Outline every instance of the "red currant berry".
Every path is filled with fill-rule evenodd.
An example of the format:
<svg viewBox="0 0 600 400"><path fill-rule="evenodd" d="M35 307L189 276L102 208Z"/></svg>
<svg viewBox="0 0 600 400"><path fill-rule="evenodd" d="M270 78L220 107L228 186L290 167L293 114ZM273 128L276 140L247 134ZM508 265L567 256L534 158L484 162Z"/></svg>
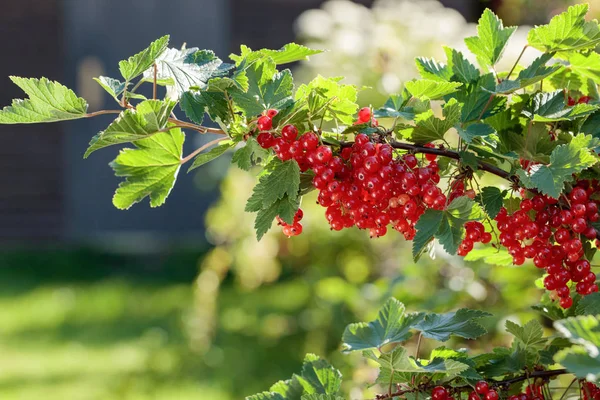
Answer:
<svg viewBox="0 0 600 400"><path fill-rule="evenodd" d="M267 131L272 129L272 120L270 117L266 116L262 116L258 118L257 123L258 129L261 131Z"/></svg>

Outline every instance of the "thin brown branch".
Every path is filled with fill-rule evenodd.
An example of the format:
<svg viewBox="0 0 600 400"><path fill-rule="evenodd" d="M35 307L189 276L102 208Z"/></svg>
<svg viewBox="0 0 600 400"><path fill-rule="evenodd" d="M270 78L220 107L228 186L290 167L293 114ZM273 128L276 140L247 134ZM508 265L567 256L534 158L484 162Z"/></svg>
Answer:
<svg viewBox="0 0 600 400"><path fill-rule="evenodd" d="M153 100L156 100L157 96L157 66L156 61L153 65Z"/></svg>
<svg viewBox="0 0 600 400"><path fill-rule="evenodd" d="M88 118L96 117L96 116L108 114L119 114L123 111L121 110L101 110L99 111L98 111L86 114L85 117Z"/></svg>
<svg viewBox="0 0 600 400"><path fill-rule="evenodd" d="M181 159L180 164L184 164L192 159L206 149L211 147L221 141L222 141L229 138L226 137L223 137L216 139L209 142L200 147L193 152L187 156L185 158Z"/></svg>
<svg viewBox="0 0 600 400"><path fill-rule="evenodd" d="M528 47L527 43L523 48L517 59L515 63L509 72L506 78L504 79L508 80L514 71L518 64L524 53Z"/></svg>

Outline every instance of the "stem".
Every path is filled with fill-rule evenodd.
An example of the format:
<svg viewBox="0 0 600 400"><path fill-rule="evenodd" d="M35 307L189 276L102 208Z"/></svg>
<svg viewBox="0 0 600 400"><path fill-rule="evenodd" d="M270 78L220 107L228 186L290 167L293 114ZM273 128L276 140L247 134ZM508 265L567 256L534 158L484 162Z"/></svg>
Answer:
<svg viewBox="0 0 600 400"><path fill-rule="evenodd" d="M210 128L179 120L175 118L169 118L169 121L179 127L184 128L191 129L199 132L203 134L208 133L218 134L223 135L227 134L222 130L217 128Z"/></svg>
<svg viewBox="0 0 600 400"><path fill-rule="evenodd" d="M197 155L201 153L204 150L223 140L228 139L228 137L222 137L211 141L203 145L187 156L185 158L181 159L180 164L184 164L192 159Z"/></svg>
<svg viewBox="0 0 600 400"><path fill-rule="evenodd" d="M563 400L566 395L575 382L579 381L575 377L566 389L562 396L561 396L559 400Z"/></svg>
<svg viewBox="0 0 600 400"><path fill-rule="evenodd" d="M134 86L130 91L130 93L135 93L135 92L144 82L143 78L142 80L141 78Z"/></svg>
<svg viewBox="0 0 600 400"><path fill-rule="evenodd" d="M525 45L522 50L515 63L509 72L506 78L504 79L508 80L514 71L523 55L528 46L529 45Z"/></svg>
<svg viewBox="0 0 600 400"><path fill-rule="evenodd" d="M86 114L85 117L88 118L96 117L96 116L108 114L119 114L123 111L121 110L101 110L99 111L98 111Z"/></svg>
<svg viewBox="0 0 600 400"><path fill-rule="evenodd" d="M495 96L494 94L491 94L487 102L481 112L479 116L478 115L478 120L481 120L483 116L487 110Z"/></svg>
<svg viewBox="0 0 600 400"><path fill-rule="evenodd" d="M156 61L153 65L153 100L156 100L157 96L157 66Z"/></svg>
<svg viewBox="0 0 600 400"><path fill-rule="evenodd" d="M418 359L420 347L422 339L422 332L420 332L418 337L416 349L415 354L415 359Z"/></svg>

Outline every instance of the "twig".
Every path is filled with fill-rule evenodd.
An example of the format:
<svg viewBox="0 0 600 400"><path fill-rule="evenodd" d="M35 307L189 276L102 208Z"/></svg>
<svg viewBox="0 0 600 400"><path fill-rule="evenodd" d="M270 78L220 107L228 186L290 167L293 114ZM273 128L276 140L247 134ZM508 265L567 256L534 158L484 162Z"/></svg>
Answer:
<svg viewBox="0 0 600 400"><path fill-rule="evenodd" d="M85 117L88 118L96 117L96 116L108 114L119 114L123 111L121 110L101 110L99 111L98 111L86 114Z"/></svg>
<svg viewBox="0 0 600 400"><path fill-rule="evenodd" d="M527 43L523 48L515 63L509 72L506 78L504 79L508 80L514 71L523 55L528 46Z"/></svg>
<svg viewBox="0 0 600 400"><path fill-rule="evenodd" d="M205 144L187 156L185 158L181 159L180 164L184 164L195 157L195 156L199 154L204 150L223 140L228 139L227 137L223 137L211 141Z"/></svg>

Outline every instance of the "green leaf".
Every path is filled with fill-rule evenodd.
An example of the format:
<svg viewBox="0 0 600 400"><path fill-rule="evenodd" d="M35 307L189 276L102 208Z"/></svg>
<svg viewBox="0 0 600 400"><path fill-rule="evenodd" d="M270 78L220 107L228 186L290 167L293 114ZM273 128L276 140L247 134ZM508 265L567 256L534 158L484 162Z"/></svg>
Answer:
<svg viewBox="0 0 600 400"><path fill-rule="evenodd" d="M514 149L521 157L527 160L544 163L549 163L550 159L549 156L558 145L557 141L552 141L547 125L543 123L533 123L533 122L527 125L527 130L524 139L522 136L508 133L508 136L502 136L503 143L510 142L517 144Z"/></svg>
<svg viewBox="0 0 600 400"><path fill-rule="evenodd" d="M412 120L415 116L415 112L413 108L407 106L408 99L402 95L398 94L394 95L391 95L389 99L386 101L382 107L374 111L374 118L402 118L408 120Z"/></svg>
<svg viewBox="0 0 600 400"><path fill-rule="evenodd" d="M407 349L401 347L397 347L391 352L382 354L378 357L371 351L366 351L363 353L365 357L373 360L380 364L380 370L377 382L385 384L392 382L410 382L413 377L419 377L428 376L433 381L443 378L452 378L457 376L469 369L468 365L452 359L445 359L437 358L426 364L421 363L408 355Z"/></svg>
<svg viewBox="0 0 600 400"><path fill-rule="evenodd" d="M118 102L120 102L118 96L122 94L126 87L126 83L109 77L101 76L97 78L93 78L98 84Z"/></svg>
<svg viewBox="0 0 600 400"><path fill-rule="evenodd" d="M163 204L168 196L175 182L180 166L183 144L185 136L181 130L176 127L166 132L162 132L145 139L134 142L136 149L123 149L111 165L116 175L127 179L119 185L113 198L113 204L120 209L127 209L146 197L150 197L150 207L157 207Z"/></svg>
<svg viewBox="0 0 600 400"><path fill-rule="evenodd" d="M189 172L217 158L222 155L230 149L234 147L237 144L231 141L225 141L227 142L222 142L217 146L213 147L210 151L201 153L195 157L193 162L188 171Z"/></svg>
<svg viewBox="0 0 600 400"><path fill-rule="evenodd" d="M119 68L122 75L125 79L128 82L140 75L154 64L155 60L166 50L169 42L169 36L165 35L150 44L149 47L126 60L119 62Z"/></svg>
<svg viewBox="0 0 600 400"><path fill-rule="evenodd" d="M534 121L543 122L547 122L571 120L591 114L598 109L598 106L590 104L577 104L572 107L567 106L565 100L565 95L563 90L546 93L538 93L533 97L530 105L521 113Z"/></svg>
<svg viewBox="0 0 600 400"><path fill-rule="evenodd" d="M564 12L552 18L550 22L546 25L539 26L531 30L528 35L528 41L529 45L544 52L562 52L575 50L579 51L584 50L593 50L600 42L600 29L596 20L588 21L584 21L588 10L588 4L578 4L570 7Z"/></svg>
<svg viewBox="0 0 600 400"><path fill-rule="evenodd" d="M348 352L376 348L380 348L386 344L402 342L408 340L412 335L410 332L411 327L422 318L421 314L405 314L405 305L391 297L379 311L377 319L368 323L363 322L355 323L348 325L344 331L342 339L344 348L343 352Z"/></svg>
<svg viewBox="0 0 600 400"><path fill-rule="evenodd" d="M254 188L252 196L250 197L246 206L246 211L251 212L256 212L263 208L268 207L286 195L293 200L297 197L299 188L300 180L299 176L300 172L297 162L293 160L283 162L275 161L273 170L269 173L264 175L260 178L259 182Z"/></svg>
<svg viewBox="0 0 600 400"><path fill-rule="evenodd" d="M433 110L428 111L420 114L415 118L416 126L412 128L412 132L410 136L412 141L417 144L424 144L438 140L444 140L444 136L447 131L454 127L460 119L461 106L455 99L451 99L444 105L443 114L445 119L440 119L435 116Z"/></svg>
<svg viewBox="0 0 600 400"><path fill-rule="evenodd" d="M261 161L266 160L269 155L268 150L262 148L258 143L255 138L250 137L244 146L237 150L234 154L232 158L232 163L236 163L240 169L248 171L252 166L257 164Z"/></svg>
<svg viewBox="0 0 600 400"><path fill-rule="evenodd" d="M465 222L481 219L483 216L483 212L480 206L471 199L465 196L461 196L452 201L443 212L443 218L439 229L435 236L446 251L450 254L455 254L461 241L463 236L464 226Z"/></svg>
<svg viewBox="0 0 600 400"><path fill-rule="evenodd" d="M415 61L416 61L416 65L422 78L436 81L447 82L452 78L452 69L446 65L438 62L431 58L417 57Z"/></svg>
<svg viewBox="0 0 600 400"><path fill-rule="evenodd" d="M422 100L436 100L455 92L463 84L458 82L444 82L426 79L417 80L409 81L405 83L406 88L413 96Z"/></svg>
<svg viewBox="0 0 600 400"><path fill-rule="evenodd" d="M596 138L600 138L600 112L596 111L588 117L580 128L580 132L591 135Z"/></svg>
<svg viewBox="0 0 600 400"><path fill-rule="evenodd" d="M578 304L576 310L576 315L600 315L600 293L596 292L586 296L581 299Z"/></svg>
<svg viewBox="0 0 600 400"><path fill-rule="evenodd" d="M509 254L507 250L503 248L499 249L489 246L481 249L474 249L470 252L464 258L465 261L474 261L483 260L486 264L504 266L509 266L513 265L513 257Z"/></svg>
<svg viewBox="0 0 600 400"><path fill-rule="evenodd" d="M515 80L504 80L498 84L494 92L500 94L509 94L515 91L529 86L541 81L561 69L561 65L546 66L546 63L553 57L554 53L545 53L532 62L533 63L525 69L521 71Z"/></svg>
<svg viewBox="0 0 600 400"><path fill-rule="evenodd" d="M569 182L573 179L572 174L578 173L595 164L598 160L597 156L593 155L591 149L598 145L597 139L581 134L574 137L570 143L558 146L552 152L549 165L543 165L539 164L531 167L530 172L521 169L517 171L517 175L524 186L528 188L541 190L541 192L554 198L558 198L563 189L565 182Z"/></svg>
<svg viewBox="0 0 600 400"><path fill-rule="evenodd" d="M326 121L337 120L346 125L351 125L354 121L358 106L356 103L357 99L357 90L355 86L351 85L339 84L341 78L325 78L319 75L309 83L301 86L297 90L294 98L299 103L306 103L309 120L315 121L322 118Z"/></svg>
<svg viewBox="0 0 600 400"><path fill-rule="evenodd" d="M312 49L295 43L289 43L284 46L278 50L272 50L266 49L260 50L263 54L272 58L274 62L278 65L294 62L306 60L310 57L308 56L319 54L324 51Z"/></svg>
<svg viewBox="0 0 600 400"><path fill-rule="evenodd" d="M246 92L235 88L230 92L237 107L242 110L247 117L254 117L271 108L279 109L285 107L286 104L292 101L293 80L290 71L286 70L276 73L268 78L264 83L262 82L265 72L265 68L270 68L266 63L256 63L246 71L249 81L249 87Z"/></svg>
<svg viewBox="0 0 600 400"><path fill-rule="evenodd" d="M526 366L528 366L528 361L532 361L529 353L521 346L515 345L516 341L511 348L502 347L498 348L494 348L493 353L489 354L483 354L473 358L477 365L478 371L487 376L499 376L508 374L521 373Z"/></svg>
<svg viewBox="0 0 600 400"><path fill-rule="evenodd" d="M466 129L461 129L463 128L458 129L459 136L463 138L467 143L472 143L473 139L478 138L482 138L490 135L496 133L496 130L491 126L487 124L481 123L476 123L468 125Z"/></svg>
<svg viewBox="0 0 600 400"><path fill-rule="evenodd" d="M309 394L313 394L335 395L339 393L342 381L342 376L340 371L331 366L329 363L313 354L307 354L304 360L302 371L302 378L311 386L304 385L305 391Z"/></svg>
<svg viewBox="0 0 600 400"><path fill-rule="evenodd" d="M412 252L413 257L416 261L423 250L431 241L440 228L443 217L443 211L439 210L429 209L424 212L415 225L416 233L413 241Z"/></svg>
<svg viewBox="0 0 600 400"><path fill-rule="evenodd" d="M301 400L344 400L344 398L340 396L328 394L310 394L306 395L302 395Z"/></svg>
<svg viewBox="0 0 600 400"><path fill-rule="evenodd" d="M479 20L477 30L479 36L470 37L465 39L465 43L471 52L476 55L479 62L483 67L487 67L495 65L500 59L509 40L515 31L517 27L504 27L502 22L491 10L486 9Z"/></svg>
<svg viewBox="0 0 600 400"><path fill-rule="evenodd" d="M448 340L452 336L458 336L467 339L474 339L487 333L486 329L474 320L481 318L491 316L489 313L477 310L465 309L460 309L455 312L440 314L433 313L425 315L422 321L415 325L414 328L420 330L424 337L444 342Z"/></svg>
<svg viewBox="0 0 600 400"><path fill-rule="evenodd" d="M590 52L586 54L578 53L573 53L569 55L568 60L570 64L569 69L578 75L584 83L587 79L591 79L595 82L600 81L600 54L594 52Z"/></svg>
<svg viewBox="0 0 600 400"><path fill-rule="evenodd" d="M558 351L553 359L561 364L571 373L577 377L592 382L596 382L600 381L600 357L591 357L584 348L576 346Z"/></svg>
<svg viewBox="0 0 600 400"><path fill-rule="evenodd" d="M177 50L179 49L169 48L160 55L155 61L157 68L157 83L167 86L167 97L176 100L180 98L183 93L188 91L192 86L201 89L205 89L209 79L223 75L229 70L231 66L222 62L212 51L195 48ZM144 80L152 82L154 78L154 68L151 67L144 72Z"/></svg>
<svg viewBox="0 0 600 400"><path fill-rule="evenodd" d="M163 132L167 129L168 118L176 103L170 101L150 100L142 101L135 109L129 109L122 112L117 119L110 124L106 129L95 136L91 139L90 144L84 155L86 159L93 151L113 145L127 143L147 138L158 133Z"/></svg>
<svg viewBox="0 0 600 400"><path fill-rule="evenodd" d="M57 82L43 78L39 79L35 78L25 78L13 76L9 78L27 94L30 98L24 100L18 99L14 99L11 106L7 106L0 110L0 124L24 124L44 122L52 122L82 118L86 116L88 104L84 99L78 97L74 92Z"/></svg>
<svg viewBox="0 0 600 400"><path fill-rule="evenodd" d="M274 219L278 216L286 222L292 224L294 216L299 207L300 203L298 197L292 198L286 195L285 196L266 207L258 210L254 225L257 237L259 241L271 227Z"/></svg>
<svg viewBox="0 0 600 400"><path fill-rule="evenodd" d="M503 200L507 192L503 191L496 187L484 187L481 191L479 199L483 206L486 213L490 218L494 219L498 214L503 205Z"/></svg>
<svg viewBox="0 0 600 400"><path fill-rule="evenodd" d="M286 400L281 394L273 392L263 392L251 396L245 397L245 400Z"/></svg>
<svg viewBox="0 0 600 400"><path fill-rule="evenodd" d="M505 323L507 332L513 334L518 341L527 349L541 349L546 344L547 340L543 338L543 329L538 320L531 320L523 326L521 326L509 320Z"/></svg>
<svg viewBox="0 0 600 400"><path fill-rule="evenodd" d="M224 92L199 90L200 91L186 91L181 97L180 107L185 113L188 118L193 122L200 125L203 123L205 113L208 113L211 119L216 122L219 121L228 121L230 117L229 111L230 112L228 103Z"/></svg>
<svg viewBox="0 0 600 400"><path fill-rule="evenodd" d="M554 322L554 326L560 334L568 339L577 346L573 348L563 350L556 354L555 360L563 365L570 371L580 378L588 378L594 380L600 379L600 322L597 316L587 315L583 316L573 317Z"/></svg>
<svg viewBox="0 0 600 400"><path fill-rule="evenodd" d="M469 90L460 91L456 96L456 100L463 103L460 122L467 123L473 121L478 121L481 119L485 119L499 112L504 111L504 106L506 103L506 97L496 96L492 93L496 87L496 81L493 74L489 73L480 77L476 84L470 86Z"/></svg>
<svg viewBox="0 0 600 400"><path fill-rule="evenodd" d="M449 57L451 57L452 65L452 70L456 79L461 82L468 84L477 81L480 77L480 71L472 64L466 59L462 53L454 49L448 49Z"/></svg>
<svg viewBox="0 0 600 400"><path fill-rule="evenodd" d="M231 54L230 57L238 66L243 64L244 62L251 63L266 58L270 58L275 64L279 65L308 59L309 56L318 54L324 52L321 50L316 50L294 43L290 43L277 50L263 49L255 51L244 45L241 46L240 55Z"/></svg>

